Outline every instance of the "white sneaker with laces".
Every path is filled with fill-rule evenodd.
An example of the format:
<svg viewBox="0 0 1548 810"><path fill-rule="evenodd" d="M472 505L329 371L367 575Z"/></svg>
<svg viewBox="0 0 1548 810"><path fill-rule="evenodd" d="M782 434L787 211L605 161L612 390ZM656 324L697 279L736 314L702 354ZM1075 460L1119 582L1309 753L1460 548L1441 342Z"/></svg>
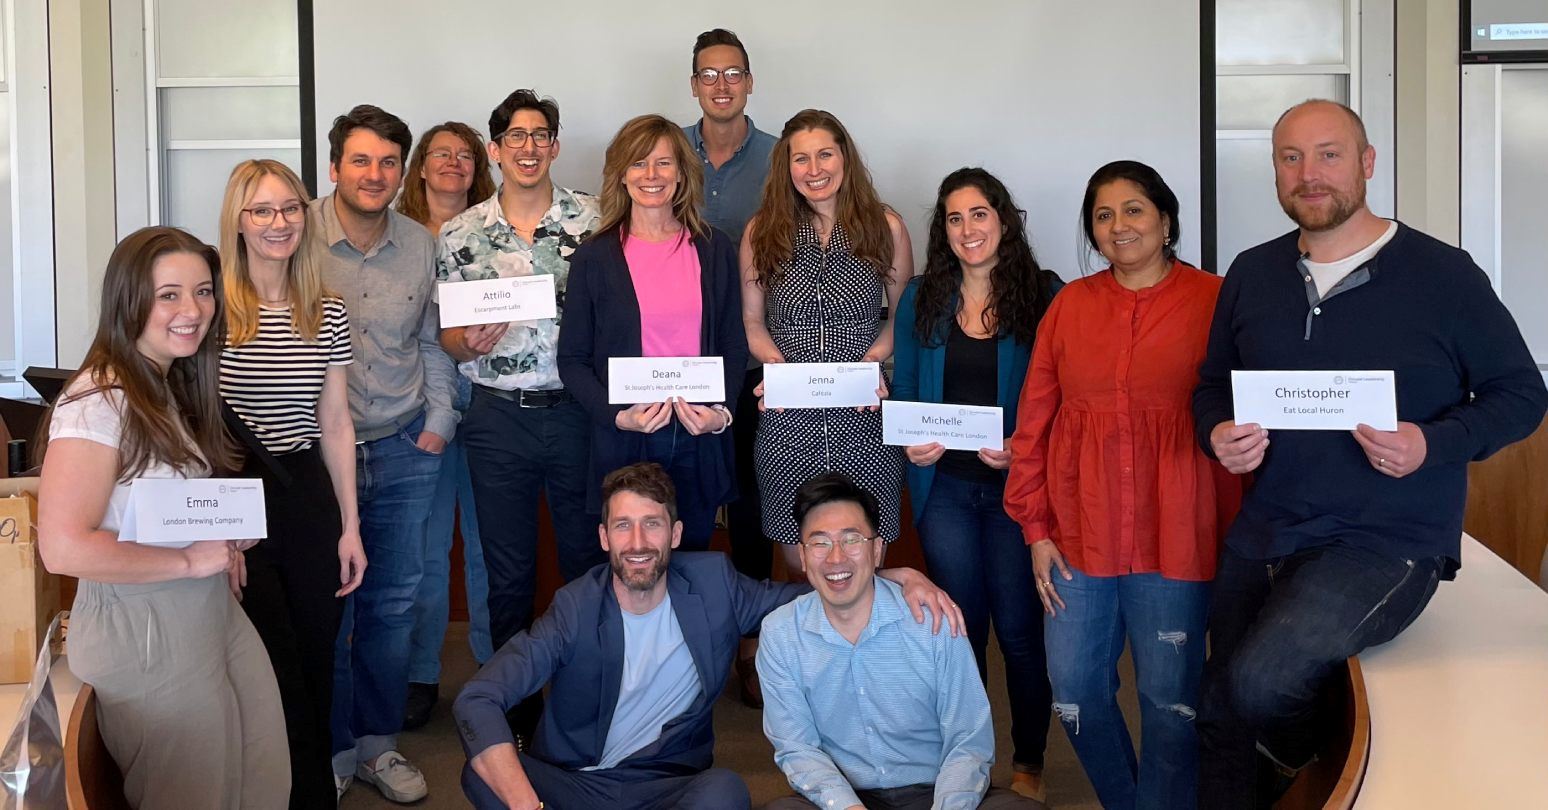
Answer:
<svg viewBox="0 0 1548 810"><path fill-rule="evenodd" d="M397 750L389 750L370 762L362 762L357 767L358 778L375 786L385 798L396 803L405 804L419 801L428 795L427 784L420 770L409 762Z"/></svg>

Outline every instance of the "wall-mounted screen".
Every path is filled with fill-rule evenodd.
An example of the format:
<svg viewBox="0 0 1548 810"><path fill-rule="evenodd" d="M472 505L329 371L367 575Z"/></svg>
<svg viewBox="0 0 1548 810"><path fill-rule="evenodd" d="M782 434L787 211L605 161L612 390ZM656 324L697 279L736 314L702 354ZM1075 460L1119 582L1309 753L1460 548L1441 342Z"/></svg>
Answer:
<svg viewBox="0 0 1548 810"><path fill-rule="evenodd" d="M1464 5L1464 24L1469 61L1548 61L1548 0L1473 0Z"/></svg>

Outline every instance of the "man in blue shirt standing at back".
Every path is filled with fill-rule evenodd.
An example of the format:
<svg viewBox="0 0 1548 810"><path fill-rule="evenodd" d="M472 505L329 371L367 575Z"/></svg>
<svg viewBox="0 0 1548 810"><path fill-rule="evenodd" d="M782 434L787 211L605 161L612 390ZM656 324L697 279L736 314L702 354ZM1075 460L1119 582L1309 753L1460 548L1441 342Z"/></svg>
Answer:
<svg viewBox="0 0 1548 810"><path fill-rule="evenodd" d="M970 647L964 638L930 634L929 628L907 621L908 608L898 587L874 575L883 551L876 530L880 512L876 499L840 473L830 473L807 482L796 494L795 511L801 533L803 569L815 590L773 611L764 621L757 665L765 693L764 730L775 749L776 762L800 796L773 801L765 810L846 810L862 807L904 810L1042 809L1043 804L1003 789L989 789L989 771L994 759L994 737L988 701Z"/></svg>

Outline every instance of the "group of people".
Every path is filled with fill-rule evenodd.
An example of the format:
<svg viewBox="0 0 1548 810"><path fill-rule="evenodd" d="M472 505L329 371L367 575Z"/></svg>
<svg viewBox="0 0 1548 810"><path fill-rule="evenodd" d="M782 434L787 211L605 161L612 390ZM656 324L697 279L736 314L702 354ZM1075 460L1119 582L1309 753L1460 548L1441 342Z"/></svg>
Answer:
<svg viewBox="0 0 1548 810"><path fill-rule="evenodd" d="M919 275L904 219L882 202L849 132L830 112L801 110L774 137L745 115L755 78L737 35L719 28L697 37L689 85L704 116L686 129L656 114L629 119L607 147L598 195L562 188L550 175L561 145L558 103L529 90L515 90L490 113L487 144L470 126L448 121L414 139L403 120L368 104L337 117L328 138L332 193L315 201L284 164L251 159L233 170L222 207L219 251L172 227L130 234L108 259L96 340L51 414L40 502L41 551L49 570L81 578L71 629L71 668L97 690L104 736L134 807L331 807L358 778L398 803L421 800L429 788L396 739L434 707L447 612L451 524L460 515L478 672L454 703L468 799L480 808L747 808L742 777L713 766L712 708L733 667L795 794L771 807L1040 807L1047 730L1056 715L1105 808L1268 807L1326 738L1318 700L1344 658L1401 632L1457 568L1466 464L1530 433L1542 418L1548 394L1513 321L1467 254L1370 212L1363 197L1375 160L1358 116L1332 101L1293 106L1273 129L1277 194L1299 229L1242 254L1222 280L1183 261L1178 197L1151 166L1120 159L1092 174L1079 211L1085 239L1107 266L1066 285L1034 258L1022 213L1002 182L984 169L958 169L940 183ZM885 446L878 408L764 409L761 364L890 362L879 397L1003 408L1005 449ZM1233 416L1231 370L1395 369L1398 430L1268 432ZM268 537L174 547L116 542L132 480L213 474L263 479ZM728 402L609 403L610 358L719 356ZM554 276L557 318L441 328L437 285L539 274ZM988 785L995 744L986 686L990 628L1004 654L1014 777L1007 789ZM564 586L534 621L540 497L546 503ZM1138 756L1116 701L1118 658L1128 642L1142 708ZM929 574L880 566L907 519L917 528ZM707 552L720 507L727 507L731 555ZM793 581L771 581L776 546Z"/></svg>

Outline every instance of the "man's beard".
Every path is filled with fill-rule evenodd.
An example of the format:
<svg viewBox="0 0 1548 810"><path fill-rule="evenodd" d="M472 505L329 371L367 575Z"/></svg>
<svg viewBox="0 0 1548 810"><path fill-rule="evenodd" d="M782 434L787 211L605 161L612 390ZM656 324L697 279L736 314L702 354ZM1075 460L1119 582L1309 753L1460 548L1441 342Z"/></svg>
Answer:
<svg viewBox="0 0 1548 810"><path fill-rule="evenodd" d="M610 566L614 576L630 590L642 592L653 589L668 567L670 551L657 555L654 565L643 571L630 571L623 562L624 552L610 555Z"/></svg>
<svg viewBox="0 0 1548 810"><path fill-rule="evenodd" d="M1311 232L1323 232L1336 228L1344 223L1365 206L1366 194L1364 183L1360 183L1352 193L1347 194L1331 188L1298 186L1287 196L1281 196L1279 201L1284 212L1304 230ZM1307 192L1328 193L1332 205L1319 209L1298 209L1299 195Z"/></svg>

